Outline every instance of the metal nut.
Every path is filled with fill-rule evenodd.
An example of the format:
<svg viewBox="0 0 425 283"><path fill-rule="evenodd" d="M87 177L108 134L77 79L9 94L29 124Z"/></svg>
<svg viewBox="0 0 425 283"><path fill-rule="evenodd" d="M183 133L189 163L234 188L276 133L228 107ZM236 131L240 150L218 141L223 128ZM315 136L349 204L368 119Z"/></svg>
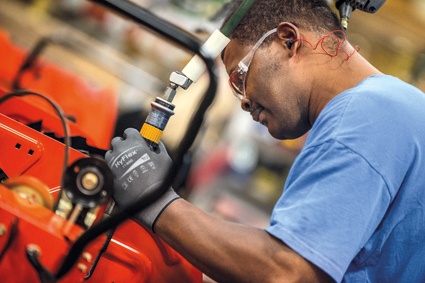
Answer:
<svg viewBox="0 0 425 283"><path fill-rule="evenodd" d="M78 263L77 265L77 269L82 272L86 272L87 271L87 267L86 265L82 263Z"/></svg>
<svg viewBox="0 0 425 283"><path fill-rule="evenodd" d="M84 259L88 262L91 262L92 260L92 255L88 252L84 252L82 255L83 259Z"/></svg>
<svg viewBox="0 0 425 283"><path fill-rule="evenodd" d="M0 236L2 236L6 234L7 232L7 228L2 222L0 225Z"/></svg>
<svg viewBox="0 0 425 283"><path fill-rule="evenodd" d="M187 89L191 84L191 80L185 76L185 75L179 72L172 72L169 79L170 83L176 84L184 89Z"/></svg>
<svg viewBox="0 0 425 283"><path fill-rule="evenodd" d="M81 182L85 189L89 190L93 190L94 189L98 186L99 182L99 177L95 174L91 172L89 172L85 174L84 175Z"/></svg>

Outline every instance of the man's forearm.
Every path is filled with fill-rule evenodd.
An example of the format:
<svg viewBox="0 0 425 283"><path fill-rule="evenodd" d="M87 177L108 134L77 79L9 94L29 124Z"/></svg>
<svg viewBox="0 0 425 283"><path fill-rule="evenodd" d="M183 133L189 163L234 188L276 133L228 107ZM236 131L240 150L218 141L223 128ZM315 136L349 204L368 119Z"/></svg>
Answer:
<svg viewBox="0 0 425 283"><path fill-rule="evenodd" d="M296 281L302 276L306 276L318 282L316 268L302 258L281 242L270 235L264 230L233 223L216 218L206 213L184 200L180 199L171 204L160 217L155 228L157 234L205 274L220 282L272 282L272 277L279 278L285 278L286 282Z"/></svg>

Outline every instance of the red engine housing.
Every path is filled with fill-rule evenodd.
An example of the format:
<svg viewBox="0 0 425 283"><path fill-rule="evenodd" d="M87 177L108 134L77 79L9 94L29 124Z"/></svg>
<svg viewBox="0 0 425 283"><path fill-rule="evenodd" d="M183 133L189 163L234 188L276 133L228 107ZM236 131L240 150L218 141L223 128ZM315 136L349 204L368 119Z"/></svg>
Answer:
<svg viewBox="0 0 425 283"><path fill-rule="evenodd" d="M155 235L130 219L118 226L106 251L100 259L92 275L87 281L84 278L100 251L106 237L103 235L87 245L76 264L59 282L202 282L202 273ZM28 198L23 198L17 193L9 189L6 183L0 185L0 278L7 278L7 282L37 282L41 280L26 255L28 249L34 249L40 252L39 261L46 269L55 275L75 240L85 231L79 225L73 225L65 234L64 227L68 223L65 219L57 215L53 211ZM48 187L47 194L55 198L60 187L65 148L64 144L44 134L45 130L63 137L63 131L59 118L45 103L34 97L11 98L0 105L0 168L7 176L9 180L28 175ZM85 137L91 146L107 150L113 131L117 110L115 95L112 90L95 90L84 84L83 80L47 62L43 63L37 70L39 74L36 79L30 75L23 77L22 86L30 90L42 93L64 106L64 112L73 114L77 122L69 124L71 134ZM25 51L13 45L4 32L0 32L0 57L9 60L0 66L0 97L7 93L12 79L25 55ZM69 164L87 155L71 147L68 163ZM42 121L42 131L34 130L26 125L38 121Z"/></svg>

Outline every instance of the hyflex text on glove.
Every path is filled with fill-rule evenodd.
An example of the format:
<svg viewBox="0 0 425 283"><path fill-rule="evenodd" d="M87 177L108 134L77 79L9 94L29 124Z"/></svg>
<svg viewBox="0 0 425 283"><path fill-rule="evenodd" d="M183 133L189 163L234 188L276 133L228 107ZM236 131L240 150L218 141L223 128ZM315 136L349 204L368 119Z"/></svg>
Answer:
<svg viewBox="0 0 425 283"><path fill-rule="evenodd" d="M122 209L140 199L144 197L149 193L159 188L164 179L166 174L172 163L172 161L161 141L159 147L154 151L151 149L146 141L136 129L129 128L124 131L123 138L119 137L115 137L111 142L111 148L105 155L105 159L114 174L114 186L113 197L118 207ZM142 211L135 214L133 218L139 221L148 227L153 230L155 224L160 215L168 205L179 197L172 188L169 188L166 193L157 200Z"/></svg>

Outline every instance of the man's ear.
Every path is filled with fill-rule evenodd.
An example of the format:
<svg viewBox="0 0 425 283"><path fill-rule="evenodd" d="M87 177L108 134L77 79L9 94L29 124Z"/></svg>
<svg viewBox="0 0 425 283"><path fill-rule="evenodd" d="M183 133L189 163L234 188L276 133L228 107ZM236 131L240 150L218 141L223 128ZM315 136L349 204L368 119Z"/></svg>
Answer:
<svg viewBox="0 0 425 283"><path fill-rule="evenodd" d="M299 31L297 27L293 24L288 22L281 22L277 27L277 35L278 37L283 43L288 50L291 56L295 53L298 47Z"/></svg>

